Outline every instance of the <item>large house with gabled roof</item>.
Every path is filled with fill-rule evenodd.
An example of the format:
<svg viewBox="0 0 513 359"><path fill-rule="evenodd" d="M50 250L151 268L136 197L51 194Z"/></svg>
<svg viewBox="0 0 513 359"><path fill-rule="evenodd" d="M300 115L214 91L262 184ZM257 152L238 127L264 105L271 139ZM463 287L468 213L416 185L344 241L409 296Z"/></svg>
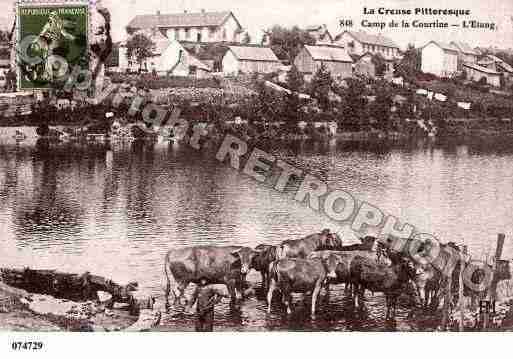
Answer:
<svg viewBox="0 0 513 359"><path fill-rule="evenodd" d="M479 53L474 49L467 43L462 41L454 41L450 42L450 46L451 45L458 50L459 54L458 56L459 58L460 65L464 63L476 64L479 56Z"/></svg>
<svg viewBox="0 0 513 359"><path fill-rule="evenodd" d="M203 11L196 13L190 13L186 11L182 13L164 14L158 13L147 15L138 15L130 21L126 29L129 35L141 30L158 29L168 40L189 41L200 43L229 42L240 42L243 29L237 18L231 11L213 12Z"/></svg>
<svg viewBox="0 0 513 359"><path fill-rule="evenodd" d="M343 46L349 54L363 55L368 52L372 54L380 54L385 60L389 61L396 60L399 56L399 46L394 41L387 37L380 34L378 35L373 35L363 31L345 31L336 36L334 42L338 45Z"/></svg>
<svg viewBox="0 0 513 359"><path fill-rule="evenodd" d="M343 79L348 77L352 77L353 71L352 69L353 61L351 57L343 47L335 45L315 45L317 46L304 45L294 60L294 64L307 81L310 81L314 74L318 71L321 66L325 66L327 70L331 73L332 77L336 79Z"/></svg>
<svg viewBox="0 0 513 359"><path fill-rule="evenodd" d="M421 70L425 73L430 73L440 77L449 77L457 73L458 69L458 58L459 50L451 44L438 41L430 41L421 48Z"/></svg>
<svg viewBox="0 0 513 359"><path fill-rule="evenodd" d="M269 73L276 72L282 65L281 63L271 48L258 46L229 46L228 50L223 58L222 63L223 73L226 75L236 75L240 73Z"/></svg>

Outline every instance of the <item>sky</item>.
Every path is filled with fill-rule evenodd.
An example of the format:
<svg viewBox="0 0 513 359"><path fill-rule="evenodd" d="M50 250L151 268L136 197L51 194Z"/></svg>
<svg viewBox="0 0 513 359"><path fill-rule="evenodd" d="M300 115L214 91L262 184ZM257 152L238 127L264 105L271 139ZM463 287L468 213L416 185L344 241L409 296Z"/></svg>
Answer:
<svg viewBox="0 0 513 359"><path fill-rule="evenodd" d="M126 36L124 28L135 15L146 14L154 14L158 9L163 13L183 12L186 8L190 13L204 9L208 11L232 10L243 27L250 33L254 42L259 41L263 30L275 24L286 26L297 25L301 27L317 24L326 24L332 34L336 35L346 29L339 26L340 19L349 19L353 21L352 30L364 30L373 34L381 33L392 38L403 49L411 42L420 47L431 40L445 41L449 42L453 40L465 41L474 46L496 46L500 48L513 48L513 0L398 0L257 0L178 0L174 1L158 0L99 0L110 9L113 16L113 36L116 41L123 40ZM397 20L410 20L418 19L428 22L437 19L450 22L465 20L476 20L480 22L494 22L498 27L497 31L454 28L450 29L407 29L386 27L385 29L363 28L360 23L364 19L374 22ZM432 8L467 9L471 11L471 15L464 18L441 16L401 16L363 15L363 7L372 8L410 9L428 7ZM12 10L0 13L0 26L7 27L14 17ZM13 0L0 0L3 9L13 9Z"/></svg>

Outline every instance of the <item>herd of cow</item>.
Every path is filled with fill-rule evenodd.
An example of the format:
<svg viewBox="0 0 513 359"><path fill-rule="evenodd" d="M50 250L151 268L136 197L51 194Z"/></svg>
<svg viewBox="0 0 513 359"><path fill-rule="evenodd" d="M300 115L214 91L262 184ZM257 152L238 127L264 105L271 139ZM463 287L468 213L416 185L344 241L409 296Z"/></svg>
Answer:
<svg viewBox="0 0 513 359"><path fill-rule="evenodd" d="M173 305L181 303L185 290L191 282L196 284L206 281L211 284L225 284L233 301L242 298L247 273L252 269L261 273L263 286L267 289L268 312L270 312L274 291L279 291L287 312L291 314L291 293L311 293L311 315L315 317L316 303L322 288L329 290L329 284L345 284L354 298L357 306L362 306L365 289L375 293L383 293L386 299L386 312L387 320L395 315L396 302L399 296L404 293L414 294L427 306L430 298L436 298L441 278L440 274L433 270L418 265L408 256L392 251L390 247L369 236L361 239L361 244L344 245L339 236L328 229L296 240L287 240L278 245L259 245L255 249L239 246L198 246L179 249L169 251L165 258L165 272L167 280L166 293L166 308L170 308L169 297L173 298ZM170 285L173 278L175 286Z"/></svg>

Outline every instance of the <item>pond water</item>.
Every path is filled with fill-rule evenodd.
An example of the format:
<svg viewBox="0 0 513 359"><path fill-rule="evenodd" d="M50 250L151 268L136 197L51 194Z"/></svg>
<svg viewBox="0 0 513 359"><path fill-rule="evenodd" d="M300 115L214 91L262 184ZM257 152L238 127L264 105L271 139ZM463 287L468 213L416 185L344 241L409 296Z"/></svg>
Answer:
<svg viewBox="0 0 513 359"><path fill-rule="evenodd" d="M8 141L0 144L0 267L8 266L56 269L77 273L88 271L122 281L138 281L143 291L162 299L164 284L163 259L167 250L196 244L243 245L254 247L261 243L276 244L286 239L295 239L328 227L341 232L346 242L356 239L347 229L335 228L333 222L293 200L293 193L281 194L215 161L215 149L198 152L186 146L166 143L98 144L50 144L30 142L14 143ZM301 164L335 187L339 187L422 230L433 234L442 240L468 244L473 256L482 258L493 253L497 233L507 233L504 259L513 258L513 143L496 141L461 144L420 143L404 145L333 142L323 144L303 142L277 148L273 151L279 158ZM277 305L269 316L266 312L265 294L260 288L260 276L253 272L247 277L256 294L233 308L224 302L216 307L216 330L262 331L267 330L333 330L348 331L413 330L430 328L429 319L408 319L409 309L401 306L395 322L384 322L384 297L367 293L366 312L355 313L342 287L334 287L328 298L323 294L316 321L309 319L301 296L295 296L295 313L288 318ZM194 330L193 316L177 312L164 315L159 330Z"/></svg>

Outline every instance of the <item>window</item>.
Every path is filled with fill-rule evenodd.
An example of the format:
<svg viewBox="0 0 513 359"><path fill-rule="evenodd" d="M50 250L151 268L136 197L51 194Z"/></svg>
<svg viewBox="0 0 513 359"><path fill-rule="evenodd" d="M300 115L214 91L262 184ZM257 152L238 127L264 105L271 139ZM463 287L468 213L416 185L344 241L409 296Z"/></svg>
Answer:
<svg viewBox="0 0 513 359"><path fill-rule="evenodd" d="M199 42L203 41L202 40L202 35L200 31L201 31L200 29L198 33L197 32L197 37L196 41Z"/></svg>
<svg viewBox="0 0 513 359"><path fill-rule="evenodd" d="M226 30L224 27L223 30L222 34L223 40L226 40L227 34Z"/></svg>
<svg viewBox="0 0 513 359"><path fill-rule="evenodd" d="M179 40L179 29L176 29L174 30L175 34L175 39L178 40Z"/></svg>
<svg viewBox="0 0 513 359"><path fill-rule="evenodd" d="M190 39L190 30L189 28L185 28L185 37L186 39Z"/></svg>

